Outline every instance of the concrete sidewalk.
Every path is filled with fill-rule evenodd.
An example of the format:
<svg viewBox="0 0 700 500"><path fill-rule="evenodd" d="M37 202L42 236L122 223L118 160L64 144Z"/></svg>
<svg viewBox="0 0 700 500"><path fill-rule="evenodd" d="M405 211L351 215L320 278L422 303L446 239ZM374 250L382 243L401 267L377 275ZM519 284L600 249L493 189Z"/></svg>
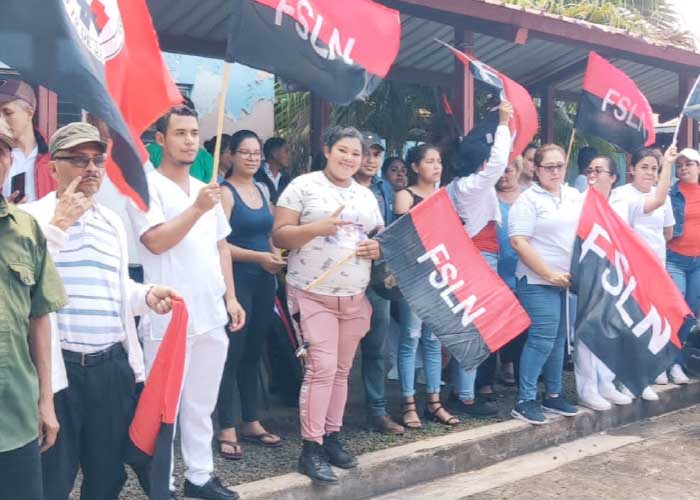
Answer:
<svg viewBox="0 0 700 500"><path fill-rule="evenodd" d="M599 412L584 409L574 418L554 417L548 425L535 427L518 421L511 420L365 454L359 457L360 467L350 471L337 470L341 484L332 487L315 485L303 475L292 473L257 481L240 484L235 488L244 500L306 500L310 499L347 500L369 498L447 476L486 467L498 462L630 423L642 420L700 403L700 380L685 386L655 387L660 397L659 402L635 401L631 406L615 407L611 411Z"/></svg>

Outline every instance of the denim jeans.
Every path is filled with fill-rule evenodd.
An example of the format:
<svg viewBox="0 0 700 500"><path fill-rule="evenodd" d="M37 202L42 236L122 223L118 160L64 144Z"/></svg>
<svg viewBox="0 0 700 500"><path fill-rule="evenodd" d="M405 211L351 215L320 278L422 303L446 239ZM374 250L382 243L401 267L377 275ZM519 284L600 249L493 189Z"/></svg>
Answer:
<svg viewBox="0 0 700 500"><path fill-rule="evenodd" d="M537 396L537 384L539 376L543 375L546 393L556 395L561 394L562 384L563 361L566 341L566 328L565 309L566 293L563 288L546 285L528 284L526 276L517 280L517 293L522 305L530 317L532 322L528 332L528 336L520 359L519 388L519 400L535 400Z"/></svg>
<svg viewBox="0 0 700 500"><path fill-rule="evenodd" d="M495 382L495 377L497 366L497 352L493 352L477 369L477 374L475 382L475 387L479 389L484 386L492 386ZM483 257L494 272L498 272L498 254L484 251L480 251L481 256Z"/></svg>
<svg viewBox="0 0 700 500"><path fill-rule="evenodd" d="M475 382L477 374L477 369L466 370L462 369L458 362L452 357L448 366L449 372L453 387L453 390L461 401L469 401L475 399Z"/></svg>
<svg viewBox="0 0 700 500"><path fill-rule="evenodd" d="M366 295L372 307L370 330L361 342L362 376L365 389L368 411L371 416L386 416L385 383L385 342L390 326L390 311L391 301L382 298L372 290L368 288Z"/></svg>
<svg viewBox="0 0 700 500"><path fill-rule="evenodd" d="M700 314L700 257L689 257L674 252L668 248L667 253L666 268L671 277L684 297L693 314L697 315Z"/></svg>
<svg viewBox="0 0 700 500"><path fill-rule="evenodd" d="M416 358L419 342L422 346L423 360L423 366L426 382L426 393L431 394L440 392L442 362L441 355L441 344L428 328L423 325L421 320L411 309L405 299L401 299L398 304L400 333L398 353L398 369L400 380L402 397L411 397L415 395L415 372Z"/></svg>

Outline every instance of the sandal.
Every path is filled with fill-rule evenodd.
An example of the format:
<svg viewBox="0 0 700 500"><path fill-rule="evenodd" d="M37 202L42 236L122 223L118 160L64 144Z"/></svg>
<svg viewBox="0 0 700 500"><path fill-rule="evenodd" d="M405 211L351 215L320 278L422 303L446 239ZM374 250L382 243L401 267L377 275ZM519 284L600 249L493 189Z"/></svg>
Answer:
<svg viewBox="0 0 700 500"><path fill-rule="evenodd" d="M426 405L425 414L426 418L444 425L453 426L459 424L460 420L445 410L440 401L438 394L438 399L434 400L427 400Z"/></svg>
<svg viewBox="0 0 700 500"><path fill-rule="evenodd" d="M236 441L218 439L219 447L219 455L223 458L227 460L237 461L242 459L243 456L242 451L240 444ZM226 452L222 450L222 445L226 445L238 451L230 452Z"/></svg>
<svg viewBox="0 0 700 500"><path fill-rule="evenodd" d="M240 437L242 441L248 442L269 448L274 448L282 446L282 438L278 436L272 434L268 432L263 432L263 433L252 435L248 435L241 433Z"/></svg>
<svg viewBox="0 0 700 500"><path fill-rule="evenodd" d="M402 402L402 418L404 427L408 429L414 430L421 429L422 425L418 414L415 400L412 396L411 398L404 398ZM411 413L416 414L416 418L408 420L406 416Z"/></svg>

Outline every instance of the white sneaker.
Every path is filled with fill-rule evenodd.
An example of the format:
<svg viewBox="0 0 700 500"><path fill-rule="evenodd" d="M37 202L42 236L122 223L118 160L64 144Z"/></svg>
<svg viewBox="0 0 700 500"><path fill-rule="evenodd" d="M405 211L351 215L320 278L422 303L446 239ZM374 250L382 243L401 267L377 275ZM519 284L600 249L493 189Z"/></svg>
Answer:
<svg viewBox="0 0 700 500"><path fill-rule="evenodd" d="M630 405L633 401L633 397L630 396L619 391L613 387L602 387L600 390L600 395L606 400L611 403L617 405Z"/></svg>
<svg viewBox="0 0 700 500"><path fill-rule="evenodd" d="M626 396L631 399L634 400L635 398L634 394L625 386L622 384L620 384L620 392L625 396Z"/></svg>
<svg viewBox="0 0 700 500"><path fill-rule="evenodd" d="M655 384L658 385L667 385L669 381L668 378L666 371L663 371L655 380Z"/></svg>
<svg viewBox="0 0 700 500"><path fill-rule="evenodd" d="M657 394L652 388L648 386L644 390L642 394L642 399L646 400L647 401L657 401L659 400L659 396Z"/></svg>
<svg viewBox="0 0 700 500"><path fill-rule="evenodd" d="M670 370L670 377L672 382L678 385L684 385L689 383L689 379L679 364L674 364Z"/></svg>
<svg viewBox="0 0 700 500"><path fill-rule="evenodd" d="M580 395L578 403L581 405L596 411L605 411L611 409L612 405L605 399L600 395L594 392L590 392L581 397Z"/></svg>

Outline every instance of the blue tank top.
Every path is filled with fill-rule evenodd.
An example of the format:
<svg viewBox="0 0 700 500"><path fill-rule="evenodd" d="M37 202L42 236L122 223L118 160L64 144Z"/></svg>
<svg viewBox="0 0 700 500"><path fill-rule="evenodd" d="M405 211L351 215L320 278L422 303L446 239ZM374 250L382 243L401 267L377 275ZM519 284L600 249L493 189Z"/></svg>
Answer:
<svg viewBox="0 0 700 500"><path fill-rule="evenodd" d="M231 191L235 202L230 219L231 232L227 237L227 241L236 246L249 250L267 252L271 251L269 239L273 224L273 218L266 199L259 187L255 186L260 192L263 202L262 208L252 209L246 205L233 185L226 181L221 184ZM244 271L257 274L266 272L259 264L251 262L234 262L234 268L235 272Z"/></svg>
<svg viewBox="0 0 700 500"><path fill-rule="evenodd" d="M498 263L498 272L500 276L513 291L515 288L515 271L518 259L518 256L511 246L508 234L508 228L509 212L511 205L499 200L499 203L502 217L502 221L501 225L497 227L497 231L500 249Z"/></svg>

